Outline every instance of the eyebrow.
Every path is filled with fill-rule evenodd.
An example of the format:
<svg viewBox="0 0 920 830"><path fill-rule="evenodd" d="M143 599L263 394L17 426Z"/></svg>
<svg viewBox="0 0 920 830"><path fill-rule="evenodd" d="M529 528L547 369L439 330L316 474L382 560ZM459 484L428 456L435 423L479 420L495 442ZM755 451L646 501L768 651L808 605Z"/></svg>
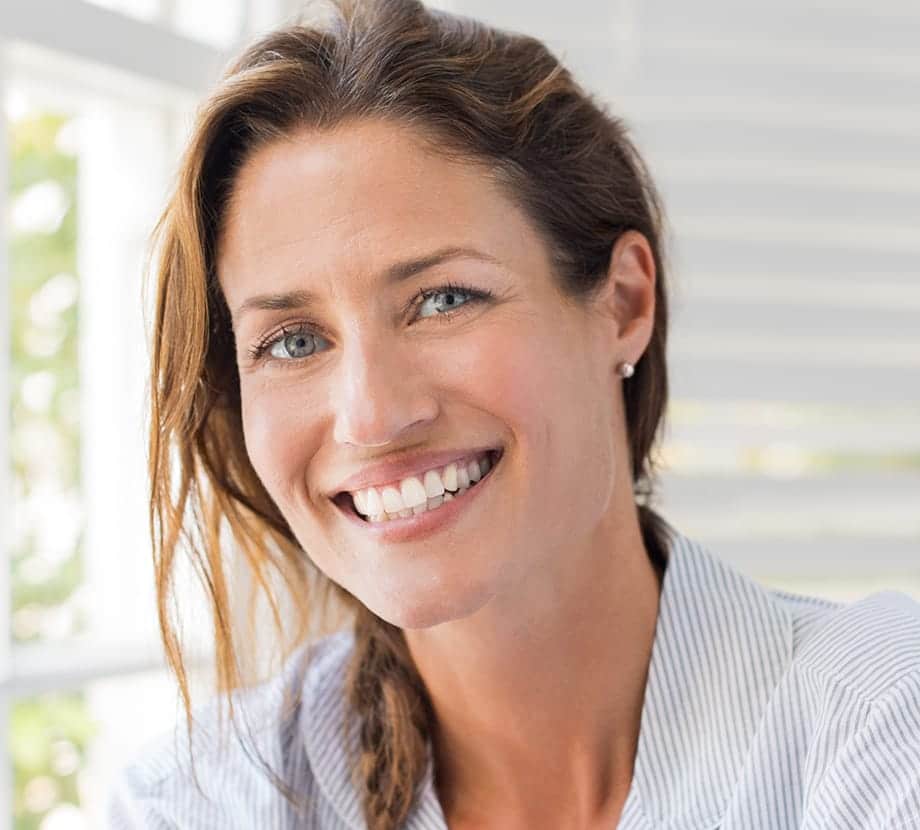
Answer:
<svg viewBox="0 0 920 830"><path fill-rule="evenodd" d="M397 284L407 280L435 266L454 259L475 259L497 265L502 265L495 257L472 248L459 246L449 246L422 257L403 261L392 264L383 273L383 282L388 285ZM257 310L273 311L294 309L308 307L317 303L317 295L305 290L294 290L286 292L254 295L241 304L233 314L234 319L238 319L247 312Z"/></svg>

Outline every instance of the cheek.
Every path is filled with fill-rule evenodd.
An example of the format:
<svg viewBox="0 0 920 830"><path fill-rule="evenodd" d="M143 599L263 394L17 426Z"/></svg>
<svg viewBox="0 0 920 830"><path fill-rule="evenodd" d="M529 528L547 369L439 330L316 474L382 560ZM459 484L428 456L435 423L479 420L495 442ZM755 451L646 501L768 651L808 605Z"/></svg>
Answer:
<svg viewBox="0 0 920 830"><path fill-rule="evenodd" d="M309 402L304 400L302 385L274 385L270 388L253 382L241 384L242 423L247 453L251 463L263 484L283 512L293 497L311 452L309 425L304 418L311 410Z"/></svg>
<svg viewBox="0 0 920 830"><path fill-rule="evenodd" d="M457 361L452 368L454 378L471 389L470 397L474 398L485 411L490 411L514 430L524 429L539 413L539 402L558 385L545 346L529 328L502 327L496 326L470 339L463 349L456 351Z"/></svg>
<svg viewBox="0 0 920 830"><path fill-rule="evenodd" d="M601 365L589 351L590 346L580 332L555 321L536 332L530 328L515 335L512 329L483 343L475 355L477 368L468 367L475 380L482 405L507 424L517 442L516 471L521 477L518 492L530 492L528 515L518 517L518 527L530 526L535 532L552 535L552 527L589 526L606 508L612 493L616 463L615 428L611 414L613 387L596 368Z"/></svg>
<svg viewBox="0 0 920 830"><path fill-rule="evenodd" d="M580 402L588 385L583 370L583 357L577 349L566 349L564 337L545 334L548 328L529 325L518 329L512 327L477 339L475 348L466 351L468 363L460 369L473 383L482 406L504 420L526 445L527 452L542 456L569 431L568 424L579 421Z"/></svg>

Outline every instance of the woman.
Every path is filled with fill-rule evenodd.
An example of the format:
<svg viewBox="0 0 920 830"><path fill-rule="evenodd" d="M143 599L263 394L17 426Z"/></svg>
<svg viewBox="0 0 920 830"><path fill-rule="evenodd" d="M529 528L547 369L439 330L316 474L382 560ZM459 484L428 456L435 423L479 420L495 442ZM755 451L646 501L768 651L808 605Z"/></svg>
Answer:
<svg viewBox="0 0 920 830"><path fill-rule="evenodd" d="M152 375L152 517L164 642L189 712L188 683L169 600L180 549L190 552L212 600L219 677L234 728L229 736L220 699L196 713L178 747L167 738L124 772L110 807L112 827L251 828L811 828L920 826L920 607L905 595L886 591L849 606L765 589L674 530L651 509L653 448L665 408L667 302L660 212L653 186L621 123L596 105L540 42L425 9L410 0L328 6L324 20L271 32L241 55L200 112L174 194L158 226L160 248ZM281 641L292 645L281 672L255 688L243 688L229 585L242 560L269 601ZM326 592L349 613L349 624L334 634L310 637L313 612ZM292 611L279 610L278 576L294 601Z"/></svg>

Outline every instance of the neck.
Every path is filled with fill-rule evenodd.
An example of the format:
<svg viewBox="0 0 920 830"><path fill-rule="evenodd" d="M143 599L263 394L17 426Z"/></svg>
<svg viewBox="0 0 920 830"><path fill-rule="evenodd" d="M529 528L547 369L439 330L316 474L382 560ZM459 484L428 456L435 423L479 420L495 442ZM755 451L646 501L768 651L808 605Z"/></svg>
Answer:
<svg viewBox="0 0 920 830"><path fill-rule="evenodd" d="M516 586L515 597L496 596L474 615L427 629L406 630L407 643L430 696L436 721L432 739L435 756L437 789L445 816L456 818L451 827L485 818L499 826L582 826L603 816L618 815L631 783L647 675L656 625L661 581L644 546L634 505L629 512L613 517L587 538L573 541L568 550L549 553L528 584Z"/></svg>

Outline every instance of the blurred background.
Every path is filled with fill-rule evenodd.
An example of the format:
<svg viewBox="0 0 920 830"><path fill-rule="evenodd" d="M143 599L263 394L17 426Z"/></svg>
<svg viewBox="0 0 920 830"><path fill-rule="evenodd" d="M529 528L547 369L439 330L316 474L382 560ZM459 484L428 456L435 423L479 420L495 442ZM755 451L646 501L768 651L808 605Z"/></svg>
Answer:
<svg viewBox="0 0 920 830"><path fill-rule="evenodd" d="M746 574L778 588L846 600L891 587L920 598L920 9L915 0L777 0L739 4L722 0L455 1L432 4L546 38L591 91L629 121L664 195L670 218L673 304L672 389L660 503L664 516ZM98 826L111 776L149 737L171 728L178 699L160 658L146 525L144 414L146 352L140 286L147 237L161 208L197 102L241 42L297 12L298 3L275 0L3 0L0 13L0 699L0 830L70 830Z"/></svg>

